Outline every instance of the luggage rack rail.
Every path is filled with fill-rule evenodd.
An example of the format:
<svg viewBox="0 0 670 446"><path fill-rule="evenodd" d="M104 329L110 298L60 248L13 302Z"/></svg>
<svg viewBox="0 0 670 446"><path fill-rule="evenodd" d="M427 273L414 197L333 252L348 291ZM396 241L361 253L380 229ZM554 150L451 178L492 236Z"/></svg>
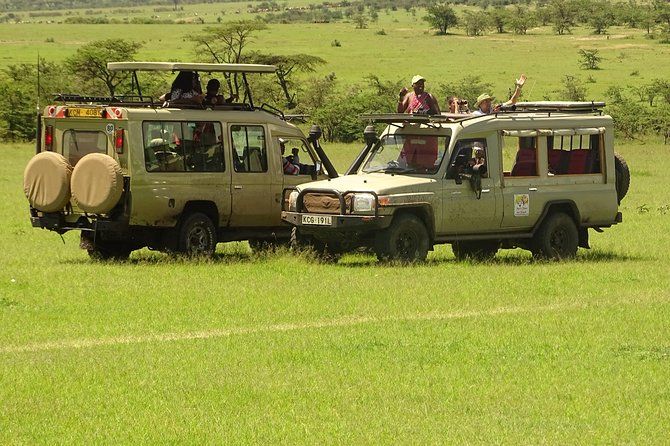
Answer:
<svg viewBox="0 0 670 446"><path fill-rule="evenodd" d="M552 113L575 114L603 114L603 108L606 102L564 102L541 101L537 102L522 102L512 105L502 107L499 111L484 115L475 115L471 113L443 113L438 115L418 114L388 113L383 113L363 114L359 116L361 120L373 122L386 123L426 124L427 125L445 123L461 122L487 116L497 116L546 113L550 117Z"/></svg>

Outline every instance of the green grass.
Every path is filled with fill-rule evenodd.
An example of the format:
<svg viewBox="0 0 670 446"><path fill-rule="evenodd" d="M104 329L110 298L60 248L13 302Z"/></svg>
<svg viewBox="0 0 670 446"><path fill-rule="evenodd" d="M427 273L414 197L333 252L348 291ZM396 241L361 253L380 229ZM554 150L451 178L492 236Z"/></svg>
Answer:
<svg viewBox="0 0 670 446"><path fill-rule="evenodd" d="M447 247L439 247L424 265L404 267L380 265L370 256L350 255L334 266L284 253L253 256L244 242L221 245L213 262L180 261L144 250L133 254L128 263L95 263L78 247L76 234L65 234L64 245L55 233L30 228L21 185L22 170L34 150L26 144L0 146L0 185L5 192L0 247L0 443L20 444L79 443L370 443L663 443L670 420L670 336L669 211L669 161L657 155L665 148L656 140L618 146L633 170L632 188L622 205L624 223L591 237L592 251L581 250L576 261L556 263L533 262L525 251L507 251L490 264L457 263ZM342 170L359 147L327 145Z"/></svg>

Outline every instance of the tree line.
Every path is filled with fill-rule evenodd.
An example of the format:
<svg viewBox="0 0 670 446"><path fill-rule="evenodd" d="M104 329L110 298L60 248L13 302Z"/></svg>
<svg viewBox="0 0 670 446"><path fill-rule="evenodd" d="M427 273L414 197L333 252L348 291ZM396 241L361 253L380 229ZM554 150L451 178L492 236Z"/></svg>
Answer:
<svg viewBox="0 0 670 446"><path fill-rule="evenodd" d="M276 55L250 50L249 45L267 26L262 22L252 20L232 22L204 28L202 32L190 37L198 61L218 63L256 63L276 65L277 77L266 75L249 75L256 104L265 103L292 113L309 115L311 121L322 125L325 140L349 142L362 138L360 114L394 112L398 92L407 80L383 79L371 74L355 84L340 82L334 72L325 76L309 75L326 60L309 54ZM39 63L11 65L0 72L0 138L16 141L33 139L36 131L36 105L53 103L53 93L75 93L116 97L134 93L128 73L107 71L107 62L134 60L142 44L124 39L111 39L92 42L81 47L61 64L41 58ZM614 116L617 130L623 137L638 138L647 134L663 134L667 143L670 138L670 80L659 78L646 85L626 87L614 86L609 88L606 95L610 104L607 111ZM473 102L481 92L491 92L492 85L473 75L467 75L462 79L446 83L436 83L432 89L440 100L443 109L447 108L446 97L453 95ZM142 72L140 76L144 95L156 98L169 90L173 74ZM565 75L561 89L556 91L556 99L581 101L587 99L587 88L577 77ZM241 96L241 78L234 73L220 79L224 94ZM40 81L37 89L38 73Z"/></svg>
<svg viewBox="0 0 670 446"><path fill-rule="evenodd" d="M510 7L502 5L467 11L459 16L450 3L434 3L427 7L427 12L423 19L440 35L446 35L449 30L458 26L464 29L468 36L479 36L489 32L504 33L510 31L516 34L526 34L529 29L538 26L551 26L555 33L559 35L569 34L578 25L590 27L594 34L606 34L611 26L626 26L645 30L648 36L653 37L659 36L664 43L670 43L670 3L666 0L650 0L646 1L632 0L618 3L602 0L548 0L538 2L532 7L522 3L517 3Z"/></svg>

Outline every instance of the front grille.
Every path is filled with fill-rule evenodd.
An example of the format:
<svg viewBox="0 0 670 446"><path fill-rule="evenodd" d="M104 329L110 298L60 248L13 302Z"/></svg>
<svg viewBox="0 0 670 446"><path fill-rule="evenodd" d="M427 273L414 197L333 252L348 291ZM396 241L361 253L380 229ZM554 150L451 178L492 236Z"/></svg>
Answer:
<svg viewBox="0 0 670 446"><path fill-rule="evenodd" d="M333 193L316 193L313 192L304 194L303 199L303 208L304 212L326 214L340 214L341 210L339 197ZM351 196L345 196L345 213L351 213Z"/></svg>

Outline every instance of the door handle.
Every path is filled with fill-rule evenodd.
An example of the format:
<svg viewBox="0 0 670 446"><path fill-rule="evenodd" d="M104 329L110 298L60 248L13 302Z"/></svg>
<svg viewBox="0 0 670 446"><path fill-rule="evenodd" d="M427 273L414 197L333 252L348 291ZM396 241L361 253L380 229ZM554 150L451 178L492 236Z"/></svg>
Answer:
<svg viewBox="0 0 670 446"><path fill-rule="evenodd" d="M242 190L243 188L243 186L239 185L235 185L234 188L236 190Z"/></svg>
<svg viewBox="0 0 670 446"><path fill-rule="evenodd" d="M461 191L453 191L452 190L451 195L460 195L461 193Z"/></svg>
<svg viewBox="0 0 670 446"><path fill-rule="evenodd" d="M490 191L490 189L482 189L481 192L484 193L489 193Z"/></svg>
<svg viewBox="0 0 670 446"><path fill-rule="evenodd" d="M536 191L539 189L535 187L532 187L527 190L532 191Z"/></svg>

